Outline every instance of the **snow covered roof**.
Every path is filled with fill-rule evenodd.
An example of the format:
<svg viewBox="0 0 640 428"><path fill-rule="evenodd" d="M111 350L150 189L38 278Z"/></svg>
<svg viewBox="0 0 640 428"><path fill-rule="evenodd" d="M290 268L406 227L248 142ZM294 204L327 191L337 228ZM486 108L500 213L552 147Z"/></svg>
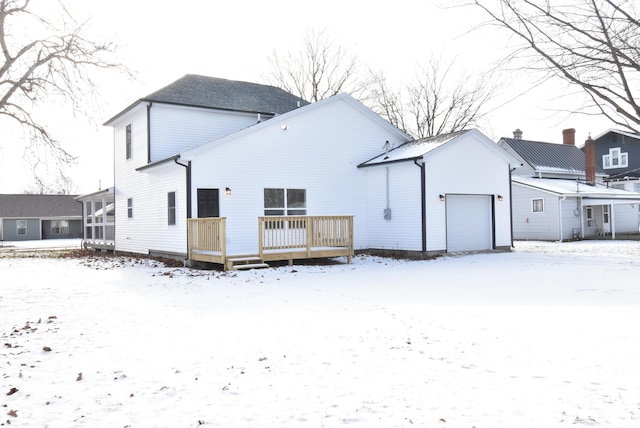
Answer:
<svg viewBox="0 0 640 428"><path fill-rule="evenodd" d="M597 140L610 133L613 133L640 140L640 134L634 133L629 131L616 129L609 129L599 134L596 138L595 136L594 140Z"/></svg>
<svg viewBox="0 0 640 428"><path fill-rule="evenodd" d="M411 141L404 143L359 165L359 167L402 161L417 159L468 132L467 130L452 133L429 137Z"/></svg>
<svg viewBox="0 0 640 428"><path fill-rule="evenodd" d="M632 192L621 189L612 188L601 184L589 185L583 181L566 179L542 178L527 177L521 176L512 176L513 183L553 193L564 196L607 199L637 200L640 201L640 193Z"/></svg>

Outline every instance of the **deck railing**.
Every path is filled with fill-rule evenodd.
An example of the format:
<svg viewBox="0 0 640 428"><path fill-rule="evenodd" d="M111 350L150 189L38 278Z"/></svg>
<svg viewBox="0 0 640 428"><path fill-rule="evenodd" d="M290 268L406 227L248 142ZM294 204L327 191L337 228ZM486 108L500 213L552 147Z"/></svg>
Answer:
<svg viewBox="0 0 640 428"><path fill-rule="evenodd" d="M208 261L215 263L225 263L226 255L226 218L222 217L214 218L200 218L188 219L189 259L193 260Z"/></svg>
<svg viewBox="0 0 640 428"><path fill-rule="evenodd" d="M353 254L353 216L266 216L258 218L258 242L257 255L264 260L287 260L291 263L295 259L347 256L349 263ZM227 260L239 254L228 255L226 247L226 218L196 218L188 220L189 260L219 263L226 267Z"/></svg>
<svg viewBox="0 0 640 428"><path fill-rule="evenodd" d="M320 257L324 254L337 253L348 256L349 262L353 251L353 216L266 216L258 218L259 242L260 257L265 258L266 254L276 252L298 251L302 250L306 252L306 257L314 257L314 253Z"/></svg>

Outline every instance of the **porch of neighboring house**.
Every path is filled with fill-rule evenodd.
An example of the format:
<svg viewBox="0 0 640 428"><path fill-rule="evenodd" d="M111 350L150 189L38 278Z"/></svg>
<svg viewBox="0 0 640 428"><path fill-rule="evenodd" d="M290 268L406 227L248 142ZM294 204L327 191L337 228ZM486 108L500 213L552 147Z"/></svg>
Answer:
<svg viewBox="0 0 640 428"><path fill-rule="evenodd" d="M104 251L113 251L115 248L115 205L113 188L93 194L80 197L78 199L83 205L83 248Z"/></svg>
<svg viewBox="0 0 640 428"><path fill-rule="evenodd" d="M258 217L258 248L256 254L228 254L226 247L226 218L197 218L188 220L188 259L194 261L221 264L225 270L247 269L263 267L268 267L267 261L287 261L291 266L296 259L346 257L350 264L354 253L353 238L353 216L270 216L266 217Z"/></svg>

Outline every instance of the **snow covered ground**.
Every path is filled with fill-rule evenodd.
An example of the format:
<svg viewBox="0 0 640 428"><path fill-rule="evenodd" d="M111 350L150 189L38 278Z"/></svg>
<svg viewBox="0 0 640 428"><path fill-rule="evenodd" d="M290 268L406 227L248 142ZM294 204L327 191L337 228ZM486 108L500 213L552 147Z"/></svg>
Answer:
<svg viewBox="0 0 640 428"><path fill-rule="evenodd" d="M81 259L21 258L0 256L0 333L2 337L0 424L24 427L415 427L640 427L640 241L583 241L571 243L518 242L512 253L449 256L429 261L410 261L357 256L352 263L300 265L242 272L203 271L166 267L154 261L96 255Z"/></svg>

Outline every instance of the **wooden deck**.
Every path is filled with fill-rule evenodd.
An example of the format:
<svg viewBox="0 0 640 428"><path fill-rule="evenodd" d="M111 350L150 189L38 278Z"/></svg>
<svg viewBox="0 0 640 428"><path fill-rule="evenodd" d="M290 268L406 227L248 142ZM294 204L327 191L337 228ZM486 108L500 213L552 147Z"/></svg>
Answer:
<svg viewBox="0 0 640 428"><path fill-rule="evenodd" d="M255 254L228 254L226 247L226 218L209 218L189 219L188 224L189 249L188 254L189 260L220 264L226 269L235 269L259 267L265 267L267 261L288 261L290 265L297 259L324 258L345 256L350 264L354 252L353 241L353 216L266 216L258 218L258 247Z"/></svg>

